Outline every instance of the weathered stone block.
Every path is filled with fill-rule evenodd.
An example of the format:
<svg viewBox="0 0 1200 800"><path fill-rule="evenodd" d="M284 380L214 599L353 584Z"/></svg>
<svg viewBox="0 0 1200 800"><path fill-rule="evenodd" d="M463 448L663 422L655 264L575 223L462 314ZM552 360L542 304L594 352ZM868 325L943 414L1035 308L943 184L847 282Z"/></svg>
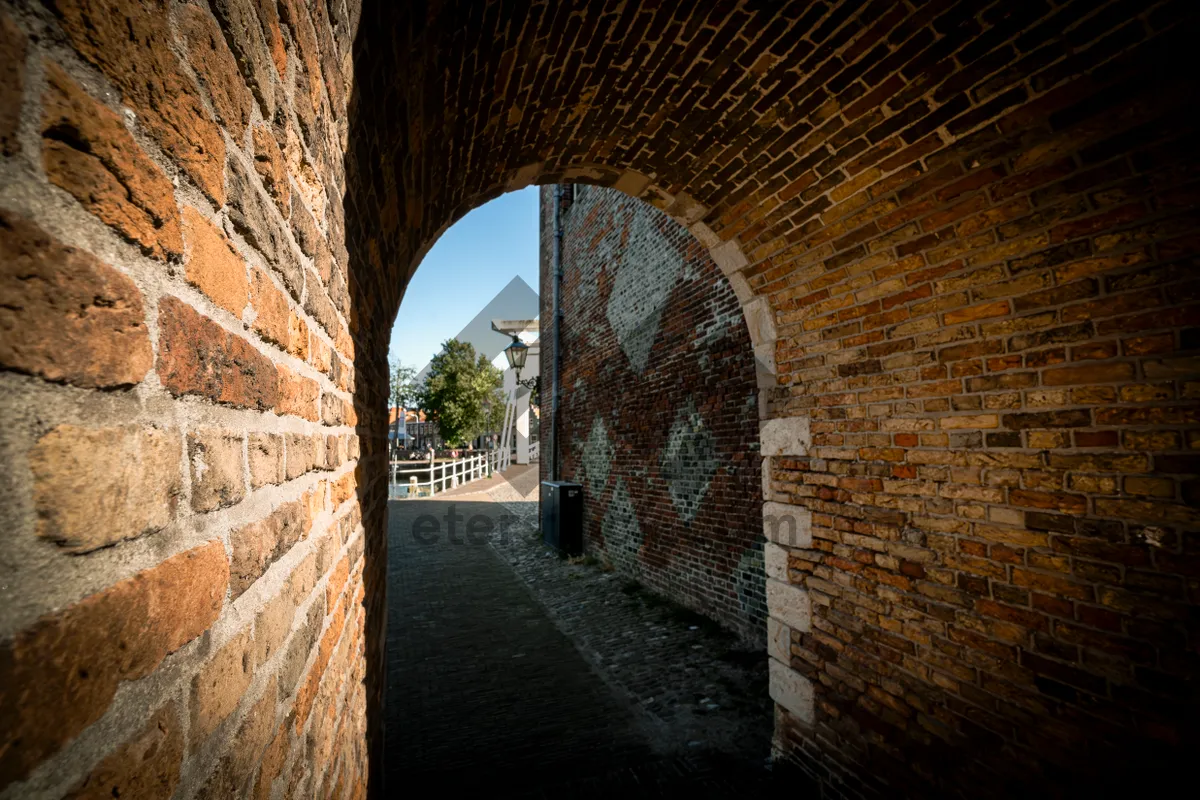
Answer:
<svg viewBox="0 0 1200 800"><path fill-rule="evenodd" d="M792 714L797 721L803 724L811 724L815 722L815 708L813 688L811 681L772 657L769 661L770 695L773 700Z"/></svg>
<svg viewBox="0 0 1200 800"><path fill-rule="evenodd" d="M805 507L770 501L763 503L762 509L764 528L764 535L768 541L792 548L806 548L812 546L812 513Z"/></svg>
<svg viewBox="0 0 1200 800"><path fill-rule="evenodd" d="M34 502L37 515L36 528L39 535L54 541L71 552L85 552L160 530L172 522L181 490L180 464L181 444L178 432L133 426L93 429L61 424L39 439L30 453L30 465L34 478Z"/></svg>
<svg viewBox="0 0 1200 800"><path fill-rule="evenodd" d="M788 551L773 541L769 541L764 544L764 554L766 577L783 582L788 582Z"/></svg>
<svg viewBox="0 0 1200 800"><path fill-rule="evenodd" d="M791 631L787 626L777 619L769 617L767 621L767 633L768 653L769 657L780 661L786 664L790 663Z"/></svg>
<svg viewBox="0 0 1200 800"><path fill-rule="evenodd" d="M805 417L792 417L766 420L760 424L760 442L761 452L764 457L787 455L805 455L812 443L809 419Z"/></svg>
<svg viewBox="0 0 1200 800"><path fill-rule="evenodd" d="M806 589L775 580L767 579L767 605L770 616L775 617L794 630L805 632L811 629L812 605L809 594Z"/></svg>
<svg viewBox="0 0 1200 800"><path fill-rule="evenodd" d="M194 510L204 512L236 504L245 497L243 439L240 434L210 429L205 429L188 433L188 447L192 479L192 492L191 505Z"/></svg>

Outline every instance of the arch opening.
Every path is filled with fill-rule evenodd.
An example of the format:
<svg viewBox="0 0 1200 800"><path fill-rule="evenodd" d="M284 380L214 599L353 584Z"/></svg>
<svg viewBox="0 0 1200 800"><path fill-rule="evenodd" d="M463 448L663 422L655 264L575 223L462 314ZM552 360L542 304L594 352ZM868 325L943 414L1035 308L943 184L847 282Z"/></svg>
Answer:
<svg viewBox="0 0 1200 800"><path fill-rule="evenodd" d="M616 770L607 759L613 748L587 744L596 726L646 718L658 733L633 737L619 767L668 779L664 757L717 760L757 781L770 747L766 634L767 620L756 363L741 304L718 265L687 229L642 200L612 188L576 183L560 217L563 229L562 344L560 478L583 485L584 551L576 563L548 559L538 535L539 476L548 480L553 443L551 265L553 191L546 185L538 192L540 223L530 219L529 236L539 237L541 299L530 311L488 312L501 327L534 318L543 399L533 433L542 449L531 474L515 444L509 470L459 486L439 486L435 495L389 503L389 605L423 621L389 620L388 738L393 782L437 769L442 726L429 716L431 706L453 716L454 696L480 697L479 724L468 714L454 736L491 741L479 763L496 764L495 779L531 787L556 780L565 756L576 780ZM440 683L430 663L454 662L446 676L507 653L508 637L478 634L478 644L459 651L450 632L427 633L443 643L435 652L419 637L432 620L447 616L445 628L467 630L470 614L443 610L466 601L450 597L429 609L413 586L427 586L412 561L454 585L484 583L488 565L448 547L438 556L421 551L448 543L445 520L457 509L490 531L475 544L490 543L593 663L577 665L585 675L599 674L638 710L596 719L593 725L555 735L534 767L521 760L538 748L540 725L522 723L551 702L567 720L585 712L594 693L575 686L584 676L548 679L536 646L519 647L507 681L540 684L509 695L501 677L488 678L488 691ZM419 270L446 264L446 280L455 285L466 271L445 263L464 236L476 243L490 238L494 217L484 224L469 214L442 233ZM478 337L479 319L466 323L473 308L457 308L465 337L503 369L502 336ZM416 325L407 309L442 302L436 290L406 294L392 339ZM434 706L411 701L409 684L448 699ZM475 267L502 286L510 276L485 258ZM511 720L503 741L489 739L488 719ZM545 682L574 687L572 695L551 700ZM404 743L420 740L431 756L414 760ZM487 610L492 618L514 600L502 592ZM513 443L491 429L473 441ZM479 775L461 775L454 785L468 787ZM429 472L424 461L413 467L416 481ZM512 638L529 626L514 619ZM528 522L514 530L511 515Z"/></svg>

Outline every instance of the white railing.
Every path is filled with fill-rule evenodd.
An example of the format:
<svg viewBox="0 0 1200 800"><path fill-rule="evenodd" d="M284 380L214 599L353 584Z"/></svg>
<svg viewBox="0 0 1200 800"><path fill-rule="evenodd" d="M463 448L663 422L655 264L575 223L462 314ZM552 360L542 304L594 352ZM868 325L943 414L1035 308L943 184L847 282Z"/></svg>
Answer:
<svg viewBox="0 0 1200 800"><path fill-rule="evenodd" d="M486 477L503 468L498 465L502 462L501 451L493 450L449 461L417 465L410 462L390 462L389 498L394 499L407 497L430 496Z"/></svg>

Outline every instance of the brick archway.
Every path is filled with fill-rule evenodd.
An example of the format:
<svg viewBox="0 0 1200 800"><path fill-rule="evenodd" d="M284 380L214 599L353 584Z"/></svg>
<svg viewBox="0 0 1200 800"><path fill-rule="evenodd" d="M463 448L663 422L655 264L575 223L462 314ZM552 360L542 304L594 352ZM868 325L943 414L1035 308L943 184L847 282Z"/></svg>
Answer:
<svg viewBox="0 0 1200 800"><path fill-rule="evenodd" d="M252 783L304 793L365 785L367 740L377 747L384 618L384 364L387 336L408 278L441 229L494 194L530 183L570 180L624 188L685 222L738 289L764 372L765 496L811 514L811 537L773 551L776 749L838 794L1074 787L1162 774L1195 746L1197 349L1194 76L1188 57L1197 22L1187 3L705 3L440 3L62 0L0 9L0 245L4 246L3 451L4 558L14 599L0 617L0 709L0 787L52 796L104 782L138 794L141 756L153 751L160 785L221 794Z"/></svg>
<svg viewBox="0 0 1200 800"><path fill-rule="evenodd" d="M370 224L347 231L360 254L378 246L382 271L409 269L435 230L501 191L533 183L579 182L619 188L666 211L705 244L739 294L762 369L765 515L811 514L812 535L772 549L771 644L777 752L831 783L893 793L928 778L947 750L971 753L933 781L945 790L1016 769L978 750L992 736L1044 771L1105 749L1084 723L1061 721L1098 698L1100 726L1142 712L1116 697L1126 684L1089 661L1129 633L1093 635L1098 616L1134 614L1131 591L1091 570L1096 531L1119 546L1101 558L1116 574L1145 542L1143 528L1192 516L1182 495L1170 493L1169 511L1155 511L1131 492L1111 499L1092 476L1139 469L1148 481L1170 481L1146 446L1138 425L1191 425L1176 411L1107 413L1103 404L1140 392L1120 385L1148 379L1141 333L1192 315L1183 302L1138 293L1139 276L1184 256L1183 197L1160 207L1140 175L1169 172L1192 133L1173 113L1191 81L1174 68L1189 21L1168 13L1130 25L1114 9L987 8L969 3L907 8L849 4L784 11L738 6L681 10L595 3L579 9L530 9L505 19L449 4L379 26L396 34L394 71L409 82L360 81L368 105L397 111L352 124L349 179L360 176ZM1035 719L1066 738L1053 746L1018 732ZM1110 779L1155 749L1142 739L1134 757L1114 760ZM387 144L403 141L407 160L393 171ZM1152 241L1177 241L1162 252L1141 249ZM1161 440L1181 446L1183 430Z"/></svg>

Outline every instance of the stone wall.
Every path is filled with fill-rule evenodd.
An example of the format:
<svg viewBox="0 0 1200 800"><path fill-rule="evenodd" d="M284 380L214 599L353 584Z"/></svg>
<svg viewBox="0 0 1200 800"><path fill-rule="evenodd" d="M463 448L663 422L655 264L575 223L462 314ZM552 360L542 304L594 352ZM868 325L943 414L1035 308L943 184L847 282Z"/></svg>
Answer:
<svg viewBox="0 0 1200 800"><path fill-rule="evenodd" d="M761 505L761 460L758 455L758 401L753 350L737 297L706 250L686 229L650 205L615 190L577 184L563 214L562 391L559 435L560 478L583 483L586 548L610 561L622 573L760 643L765 642L766 612ZM542 384L549 398L553 349L552 266L551 252L553 188L541 189L541 300ZM551 405L544 402L540 419L542 442L551 443ZM550 450L541 457L541 476L548 477Z"/></svg>
<svg viewBox="0 0 1200 800"><path fill-rule="evenodd" d="M58 0L0 8L0 416L0 450L4 479L0 489L0 797L122 797L363 796L366 782L364 655L364 534L354 471L361 455L353 402L356 378L341 220L346 99L356 3L216 1Z"/></svg>

